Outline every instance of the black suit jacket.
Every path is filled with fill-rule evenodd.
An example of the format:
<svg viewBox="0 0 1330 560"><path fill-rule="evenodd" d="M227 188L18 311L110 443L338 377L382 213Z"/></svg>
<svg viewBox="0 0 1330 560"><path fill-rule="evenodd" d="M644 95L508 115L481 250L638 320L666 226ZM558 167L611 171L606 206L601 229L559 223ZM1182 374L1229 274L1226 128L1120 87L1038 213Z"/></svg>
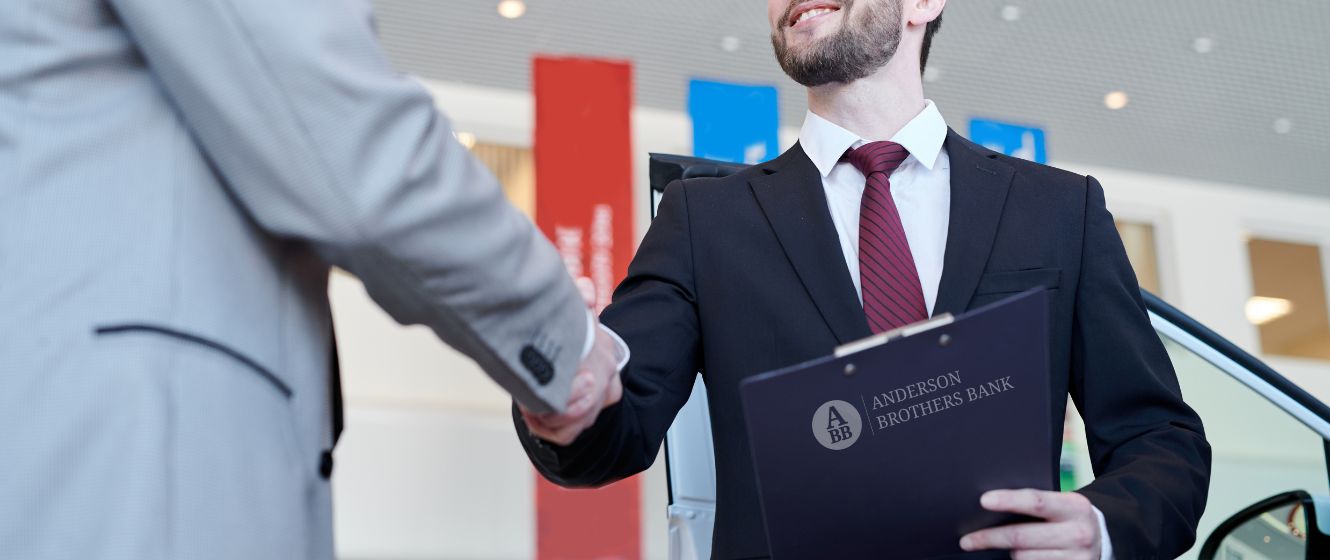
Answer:
<svg viewBox="0 0 1330 560"><path fill-rule="evenodd" d="M571 487L600 486L645 470L655 459L665 434L700 370L708 391L716 456L717 506L713 553L716 558L762 557L768 550L738 393L739 382L748 376L823 356L836 346L870 335L830 215L819 173L798 144L777 159L725 178L683 180L666 188L659 211L602 321L621 335L633 351L623 378L625 396L569 447L557 447L523 436L523 445L540 473L555 483ZM1173 558L1191 547L1208 488L1211 455L1198 416L1183 402L1170 360L1150 324L1137 284L1098 182L1090 178L990 152L951 132L945 141L951 163L951 209L943 272L934 313L959 313L1037 285L1047 286L1051 297L1051 423L1061 426L1069 394L1084 417L1096 481L1081 490L1104 514L1118 559ZM1060 429L1049 447L1059 456ZM528 433L517 417L519 434Z"/></svg>

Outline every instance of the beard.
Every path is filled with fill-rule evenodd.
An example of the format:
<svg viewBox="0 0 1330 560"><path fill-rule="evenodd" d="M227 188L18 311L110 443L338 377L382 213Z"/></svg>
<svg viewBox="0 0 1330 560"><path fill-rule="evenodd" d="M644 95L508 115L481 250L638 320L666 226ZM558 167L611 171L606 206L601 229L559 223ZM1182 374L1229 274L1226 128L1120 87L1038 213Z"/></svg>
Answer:
<svg viewBox="0 0 1330 560"><path fill-rule="evenodd" d="M799 1L793 0L771 38L777 60L786 74L804 87L814 87L832 83L849 83L870 75L888 63L895 53L900 43L902 9L899 0L844 0L838 13L843 19L841 27L833 34L813 41L802 49L790 48L783 32L788 26L790 12ZM854 5L860 1L865 5L858 18L851 17Z"/></svg>

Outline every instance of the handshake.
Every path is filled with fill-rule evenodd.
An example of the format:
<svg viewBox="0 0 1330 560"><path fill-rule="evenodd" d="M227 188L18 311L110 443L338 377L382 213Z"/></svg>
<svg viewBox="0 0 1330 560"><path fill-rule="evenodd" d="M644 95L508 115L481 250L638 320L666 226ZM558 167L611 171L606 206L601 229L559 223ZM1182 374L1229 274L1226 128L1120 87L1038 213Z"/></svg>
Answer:
<svg viewBox="0 0 1330 560"><path fill-rule="evenodd" d="M623 394L620 372L628 357L628 349L610 330L597 323L597 327L591 335L594 339L591 351L583 360L574 379L565 410L561 413L535 414L519 404L519 410L528 429L535 436L558 445L568 445L593 424L602 410L618 402ZM594 286L589 278L578 278L577 285L588 308L594 312L595 301Z"/></svg>

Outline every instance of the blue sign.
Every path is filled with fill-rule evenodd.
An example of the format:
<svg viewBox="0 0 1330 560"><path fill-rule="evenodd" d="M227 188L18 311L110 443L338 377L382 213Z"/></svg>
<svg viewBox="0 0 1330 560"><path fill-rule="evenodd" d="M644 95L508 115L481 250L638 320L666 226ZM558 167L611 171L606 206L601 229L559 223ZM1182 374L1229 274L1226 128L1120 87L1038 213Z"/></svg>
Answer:
<svg viewBox="0 0 1330 560"><path fill-rule="evenodd" d="M778 129L779 121L777 90L774 86L756 86L691 79L689 86L689 111L693 126L693 152L697 157L749 164L761 163L779 155Z"/></svg>
<svg viewBox="0 0 1330 560"><path fill-rule="evenodd" d="M1042 164L1047 162L1045 135L1043 129L989 120L974 119L970 120L970 140L994 151Z"/></svg>

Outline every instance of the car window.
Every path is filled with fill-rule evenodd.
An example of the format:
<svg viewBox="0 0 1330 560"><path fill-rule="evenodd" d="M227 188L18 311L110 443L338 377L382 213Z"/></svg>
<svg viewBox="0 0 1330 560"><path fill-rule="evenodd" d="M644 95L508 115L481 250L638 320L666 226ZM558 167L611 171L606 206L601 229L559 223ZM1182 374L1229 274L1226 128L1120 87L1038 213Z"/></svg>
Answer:
<svg viewBox="0 0 1330 560"><path fill-rule="evenodd" d="M1327 476L1325 451L1320 435L1253 390L1191 350L1166 336L1160 335L1175 367L1184 398L1202 418L1213 453L1213 468L1206 509L1198 528L1197 544L1183 558L1196 558L1200 545L1219 523L1253 503L1285 491L1303 489L1315 495L1330 492ZM1071 468L1071 473L1064 473L1064 481L1072 479L1082 487L1093 479L1083 435L1078 432L1080 418L1072 418L1065 448L1064 469Z"/></svg>

